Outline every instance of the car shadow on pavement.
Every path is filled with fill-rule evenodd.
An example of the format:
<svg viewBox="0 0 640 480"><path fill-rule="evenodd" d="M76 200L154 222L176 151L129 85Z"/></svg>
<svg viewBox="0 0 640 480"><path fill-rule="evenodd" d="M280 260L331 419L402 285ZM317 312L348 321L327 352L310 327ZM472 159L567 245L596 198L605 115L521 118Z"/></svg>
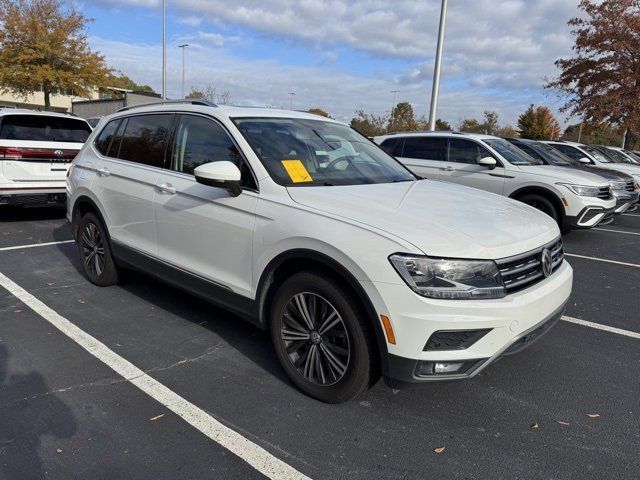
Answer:
<svg viewBox="0 0 640 480"><path fill-rule="evenodd" d="M196 296L164 283L140 272L129 270L124 270L124 274L118 287L163 311L164 311L211 331L253 363L280 380L295 388L283 371L272 348L269 334L230 312ZM66 257L82 277L86 279L75 244L58 245L59 251Z"/></svg>
<svg viewBox="0 0 640 480"><path fill-rule="evenodd" d="M47 474L39 454L41 436L53 436L59 439L70 439L77 430L76 420L71 410L58 396L51 392L42 375L35 371L25 374L10 375L8 367L8 353L6 348L0 344L0 479L43 479Z"/></svg>

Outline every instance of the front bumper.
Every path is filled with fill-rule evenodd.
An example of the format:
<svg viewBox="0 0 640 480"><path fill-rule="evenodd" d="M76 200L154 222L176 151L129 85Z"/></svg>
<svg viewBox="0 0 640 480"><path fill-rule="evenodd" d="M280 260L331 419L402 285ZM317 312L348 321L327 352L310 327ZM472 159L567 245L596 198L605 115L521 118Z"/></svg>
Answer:
<svg viewBox="0 0 640 480"><path fill-rule="evenodd" d="M495 300L439 300L420 297L403 284L372 283L384 301L384 307L375 306L378 312L388 317L394 331L396 345L388 344L388 366L384 374L388 380L412 383L470 378L502 356L512 353L528 344L537 330L544 325L551 326L560 317L571 292L573 276L571 267L565 260L551 276L525 289ZM466 332L478 330L487 330L483 336L467 345L446 349L429 347L430 340L434 334L442 332ZM467 368L459 374L424 374L423 365L436 363L465 363Z"/></svg>
<svg viewBox="0 0 640 480"><path fill-rule="evenodd" d="M613 194L616 199L616 206L614 212L617 215L621 214L634 209L634 208L638 202L640 195L637 190L633 192L625 191Z"/></svg>
<svg viewBox="0 0 640 480"><path fill-rule="evenodd" d="M594 197L579 196L572 193L566 193L564 196L565 206L565 227L573 229L586 229L595 227L602 224L606 224L611 222L615 214L616 206L616 198L612 196L608 199L602 199Z"/></svg>

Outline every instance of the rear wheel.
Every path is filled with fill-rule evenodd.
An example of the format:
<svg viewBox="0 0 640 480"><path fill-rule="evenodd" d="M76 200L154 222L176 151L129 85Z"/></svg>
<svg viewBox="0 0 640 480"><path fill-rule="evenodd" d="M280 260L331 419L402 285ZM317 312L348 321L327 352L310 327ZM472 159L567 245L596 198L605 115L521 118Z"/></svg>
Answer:
<svg viewBox="0 0 640 480"><path fill-rule="evenodd" d="M80 220L78 227L77 243L82 263L83 271L90 281L96 285L101 286L110 286L118 283L118 269L113 258L107 234L105 229L98 217L93 213L87 213Z"/></svg>
<svg viewBox="0 0 640 480"><path fill-rule="evenodd" d="M546 214L552 218L559 224L561 223L561 218L560 214L557 209L551 201L543 196L535 194L528 194L519 198L520 201L529 205L541 211Z"/></svg>
<svg viewBox="0 0 640 480"><path fill-rule="evenodd" d="M339 283L311 272L297 273L283 283L276 293L271 310L271 336L278 357L285 371L294 384L307 394L319 400L329 403L340 403L350 400L364 391L373 379L375 362L373 341L361 308Z"/></svg>

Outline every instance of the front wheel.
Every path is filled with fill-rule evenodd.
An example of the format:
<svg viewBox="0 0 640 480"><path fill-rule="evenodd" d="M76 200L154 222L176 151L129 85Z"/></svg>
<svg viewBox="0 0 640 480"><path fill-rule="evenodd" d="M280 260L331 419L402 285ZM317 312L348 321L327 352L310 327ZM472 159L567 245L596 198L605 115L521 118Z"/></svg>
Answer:
<svg viewBox="0 0 640 480"><path fill-rule="evenodd" d="M535 194L529 194L523 196L519 198L520 201L529 205L541 211L546 214L552 218L559 224L561 224L561 216L552 202L548 199L543 196Z"/></svg>
<svg viewBox="0 0 640 480"><path fill-rule="evenodd" d="M339 283L311 272L303 272L292 276L279 287L272 304L270 322L272 340L279 360L288 376L297 387L310 396L327 403L341 403L358 396L373 381L375 362L373 340L361 308Z"/></svg>

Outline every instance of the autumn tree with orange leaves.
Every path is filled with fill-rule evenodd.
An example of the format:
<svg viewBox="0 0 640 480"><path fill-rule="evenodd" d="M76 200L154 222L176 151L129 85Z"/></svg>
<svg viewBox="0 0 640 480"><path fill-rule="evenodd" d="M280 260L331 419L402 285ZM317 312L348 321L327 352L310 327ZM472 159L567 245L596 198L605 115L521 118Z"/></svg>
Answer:
<svg viewBox="0 0 640 480"><path fill-rule="evenodd" d="M560 59L555 62L560 71L559 76L549 82L546 86L560 91L567 100L562 111L581 117L586 123L597 124L603 122L612 123L633 132L640 132L640 0L612 0L596 1L582 0L578 7L586 14L581 18L574 18L569 21L575 41L573 58Z"/></svg>
<svg viewBox="0 0 640 480"><path fill-rule="evenodd" d="M561 130L560 126L548 108L543 106L536 107L532 104L524 113L519 116L518 121L518 131L521 137L536 140L557 140L561 134Z"/></svg>

